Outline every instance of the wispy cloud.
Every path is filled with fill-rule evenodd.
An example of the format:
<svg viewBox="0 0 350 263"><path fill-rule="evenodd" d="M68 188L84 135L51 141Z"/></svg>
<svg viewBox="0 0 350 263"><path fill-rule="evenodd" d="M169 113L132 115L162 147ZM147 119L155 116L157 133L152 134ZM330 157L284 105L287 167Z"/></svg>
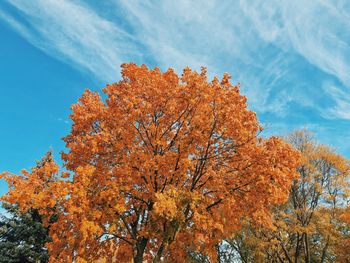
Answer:
<svg viewBox="0 0 350 263"><path fill-rule="evenodd" d="M345 91L339 87L332 83L326 82L323 87L327 94L334 99L335 103L335 105L328 108L327 109L324 113L325 117L328 118L340 118L338 117L345 119L350 120L350 95L349 91Z"/></svg>
<svg viewBox="0 0 350 263"><path fill-rule="evenodd" d="M57 118L57 121L62 122L65 124L70 124L70 121L66 119L61 118Z"/></svg>
<svg viewBox="0 0 350 263"><path fill-rule="evenodd" d="M350 39L349 8L345 2L323 1L264 1L260 0L250 1L209 1L204 3L184 1L164 1L157 5L134 0L116 1L116 6L122 5L129 14L127 18L141 41L145 44L157 59L159 64L166 66L174 66L179 69L188 64L195 67L199 64L209 65L213 73L232 72L235 79L240 81L256 109L263 112L270 111L280 115L285 114L286 105L295 100L299 105L325 110L319 101L323 81L331 76L339 80L343 85L350 86L350 51L348 43ZM317 79L306 76L316 70ZM343 118L344 114L337 117Z"/></svg>
<svg viewBox="0 0 350 263"><path fill-rule="evenodd" d="M324 83L330 80L339 82L338 86L343 92L350 87L350 3L345 0L286 1L272 0L267 2L262 0L245 1L185 1L187 0L157 2L130 0L112 0L108 2L52 0L7 0L7 4L16 11L0 13L0 17L36 47L57 58L90 72L100 79L110 81L117 79L120 64L131 60L153 66L172 67L179 71L187 65L197 69L202 65L207 66L211 75L221 74L225 71L231 72L235 81L241 82L243 90L256 111L272 113L279 117L287 116L290 112L289 104L294 104L301 107L312 108L324 117L349 119L348 101L337 95L335 90L324 89ZM324 107L325 99L328 106Z"/></svg>
<svg viewBox="0 0 350 263"><path fill-rule="evenodd" d="M121 63L126 60L142 56L137 47L137 41L128 33L118 27L118 25L106 20L87 7L72 1L36 0L31 1L19 0L12 0L7 2L16 9L18 16L3 13L1 17L13 27L19 33L31 43L45 52L57 58L79 67L86 69L102 79L109 81L114 80L118 75L118 70Z"/></svg>
<svg viewBox="0 0 350 263"><path fill-rule="evenodd" d="M208 66L211 74L221 74L226 71L232 72L234 81L240 81L246 94L256 109L263 111L271 109L268 102L272 87L271 82L276 81L288 71L287 64L283 62L281 54L272 49L259 35L250 20L248 15L244 15L239 2L223 1L193 2L185 1L164 1L157 5L146 4L139 1L116 1L116 7L121 6L130 14L127 18L131 26L136 29L135 34L148 48L155 58L158 64L164 67L172 66L179 70L187 65L197 68L201 65Z"/></svg>
<svg viewBox="0 0 350 263"><path fill-rule="evenodd" d="M314 1L300 1L287 1L283 9L285 16L285 25L289 40L293 48L314 65L328 73L333 75L346 85L350 87L350 48L349 44L350 34L350 7L349 2L343 1L322 0Z"/></svg>

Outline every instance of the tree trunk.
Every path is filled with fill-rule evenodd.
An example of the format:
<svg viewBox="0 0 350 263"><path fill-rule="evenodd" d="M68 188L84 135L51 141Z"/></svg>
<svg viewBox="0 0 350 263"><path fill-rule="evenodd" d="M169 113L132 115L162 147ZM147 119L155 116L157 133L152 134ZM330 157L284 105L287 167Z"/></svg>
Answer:
<svg viewBox="0 0 350 263"><path fill-rule="evenodd" d="M304 242L305 258L305 263L310 263L310 255L309 246L308 237L307 233L304 233Z"/></svg>
<svg viewBox="0 0 350 263"><path fill-rule="evenodd" d="M217 255L217 262L220 263L221 262L221 258L220 247L219 245L216 245Z"/></svg>
<svg viewBox="0 0 350 263"><path fill-rule="evenodd" d="M166 246L167 245L163 242L158 250L157 254L153 261L153 263L156 263L161 262L161 258L163 254L164 250Z"/></svg>
<svg viewBox="0 0 350 263"><path fill-rule="evenodd" d="M178 234L179 228L179 223L176 221L174 220L170 222L166 222L164 225L164 235L162 243L157 252L156 256L153 261L153 263L156 263L161 262L161 258L169 245L173 244L172 243L175 239L177 232Z"/></svg>
<svg viewBox="0 0 350 263"><path fill-rule="evenodd" d="M329 237L328 235L326 244L322 252L321 263L323 263L325 260L326 256L329 243Z"/></svg>
<svg viewBox="0 0 350 263"><path fill-rule="evenodd" d="M292 261L291 257L290 257L288 252L282 241L280 241L281 246L284 252L285 256L287 259L289 263L292 263Z"/></svg>
<svg viewBox="0 0 350 263"><path fill-rule="evenodd" d="M136 255L134 257L133 263L142 263L143 259L144 252L147 244L148 240L147 238L142 237L140 241L136 246Z"/></svg>
<svg viewBox="0 0 350 263"><path fill-rule="evenodd" d="M296 243L297 242L295 251L295 255L294 262L297 263L299 262L300 248L300 237L298 232L297 237Z"/></svg>

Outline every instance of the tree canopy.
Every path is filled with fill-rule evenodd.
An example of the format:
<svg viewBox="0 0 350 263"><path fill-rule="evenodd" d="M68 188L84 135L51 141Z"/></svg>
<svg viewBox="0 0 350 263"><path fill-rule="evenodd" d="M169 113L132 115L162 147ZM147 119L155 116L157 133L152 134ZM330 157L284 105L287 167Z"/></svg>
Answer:
<svg viewBox="0 0 350 263"><path fill-rule="evenodd" d="M73 122L71 133L64 138L69 152L62 154L66 171L61 171L52 158L28 171L23 170L21 175L3 174L10 187L9 192L1 200L18 204L23 211L34 208L44 217L44 223L48 224L54 214L58 219L49 226L52 242L48 244L51 262L87 262L108 257L120 262L163 261L183 262L189 251L205 252L211 260L216 261L216 246L222 239L231 237L242 225L242 218L249 217L263 224L271 224L269 207L273 204L282 204L287 198L292 182L298 176L296 169L299 164L300 155L294 148L277 137L265 138L258 137L262 129L257 120L256 114L247 108L246 97L240 95L239 86L231 84L228 75L208 81L204 67L199 73L186 68L180 77L171 68L163 73L157 68L150 70L145 65L139 66L132 63L122 65L122 80L103 89L108 98L104 102L98 94L87 90L72 108L71 118Z"/></svg>

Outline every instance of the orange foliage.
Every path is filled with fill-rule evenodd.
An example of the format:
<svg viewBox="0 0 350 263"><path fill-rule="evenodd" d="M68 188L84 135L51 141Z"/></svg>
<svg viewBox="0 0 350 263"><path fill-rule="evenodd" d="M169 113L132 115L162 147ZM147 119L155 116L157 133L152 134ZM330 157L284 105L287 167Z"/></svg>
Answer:
<svg viewBox="0 0 350 263"><path fill-rule="evenodd" d="M338 254L337 260L340 262L344 262L346 263L350 262L350 205L349 205L342 211L341 220L342 225L341 230L342 234L340 239L338 241L336 247L336 251Z"/></svg>
<svg viewBox="0 0 350 263"><path fill-rule="evenodd" d="M299 155L292 147L275 137L268 139L257 138L260 128L255 113L247 109L246 98L239 93L239 87L231 84L226 73L220 82L217 78L208 83L205 69L198 73L186 68L180 77L171 69L162 74L159 69L150 70L145 66L138 66L131 63L122 65L122 80L105 88L108 98L104 103L98 94L87 90L73 107L71 117L73 124L71 133L64 139L69 152L62 155L66 168L72 172L70 178L66 173L59 175L57 166L51 160L40 168L35 168L30 172L24 172L22 176L4 175L11 186L10 191L2 200L20 205L24 210L30 207L38 208L42 214L47 216L58 215L57 221L52 223L50 233L54 242L49 244L51 262L66 262L74 259L78 262L90 261L110 255L121 260L139 262L143 260L156 262L170 258L182 262L187 250L204 251L215 261L215 245L241 227L241 220L245 215L261 221L269 220L268 205L285 202L292 181L297 176L295 171L299 161Z"/></svg>
<svg viewBox="0 0 350 263"><path fill-rule="evenodd" d="M345 158L326 145L319 144L307 130L298 130L288 135L285 139L301 152L301 162L298 170L300 177L292 183L288 201L284 204L270 207L273 216L272 227L261 226L249 219L242 231L231 241L236 243L235 247L239 250L239 254L245 256L243 262L350 262L350 213L350 209L344 209L349 196L349 183L350 162Z"/></svg>

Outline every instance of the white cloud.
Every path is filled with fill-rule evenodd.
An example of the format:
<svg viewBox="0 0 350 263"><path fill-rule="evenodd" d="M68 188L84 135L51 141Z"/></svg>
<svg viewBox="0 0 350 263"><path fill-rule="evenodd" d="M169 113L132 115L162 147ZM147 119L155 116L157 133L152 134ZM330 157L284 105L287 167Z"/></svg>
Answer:
<svg viewBox="0 0 350 263"><path fill-rule="evenodd" d="M176 1L164 1L157 5L146 4L142 1L132 0L116 1L118 7L120 3L131 14L128 18L138 34L138 38L147 45L160 64L164 66L174 65L177 70L188 64L195 67L200 64L209 65L209 70L216 74L228 71L234 73L234 79L241 81L253 105L260 111L272 111L278 114L285 114L285 105L293 100L304 106L312 106L322 110L320 102L304 93L308 90L311 94L316 89L322 92L322 81L306 83L308 78L302 71L295 74L298 70L294 60L296 56L302 57L321 71L334 76L344 84L350 86L350 51L348 42L350 38L349 15L344 5L339 0L337 5L332 5L333 1L282 1L274 0L267 2L263 0L231 2L217 1L202 2ZM344 114L337 116L343 118ZM281 84L287 84L284 88Z"/></svg>
<svg viewBox="0 0 350 263"><path fill-rule="evenodd" d="M325 82L323 89L324 87L324 89L330 97L332 97L335 102L335 105L331 107L326 108L323 113L324 117L331 119L338 118L340 118L350 120L350 93L343 90L332 83Z"/></svg>
<svg viewBox="0 0 350 263"><path fill-rule="evenodd" d="M61 118L57 118L57 121L62 122L65 124L70 124L70 121L66 119Z"/></svg>
<svg viewBox="0 0 350 263"><path fill-rule="evenodd" d="M26 21L7 15L1 17L6 21L25 38L34 45L49 54L59 59L64 60L75 65L88 70L100 78L108 81L115 80L118 75L120 64L129 58L141 56L136 47L136 40L129 34L119 28L116 24L112 23L97 15L94 11L75 2L64 0L57 1L51 0L35 0L31 1L21 0L12 0L8 3L12 5L24 16Z"/></svg>
<svg viewBox="0 0 350 263"><path fill-rule="evenodd" d="M210 75L220 75L225 71L232 72L234 81L240 81L244 92L248 95L250 103L260 112L273 112L280 116L285 116L288 103L295 102L304 107L313 107L325 115L319 93L328 94L322 87L322 83L331 75L346 86L350 86L350 5L348 1L317 0L313 1L247 0L233 1L189 1L183 0L154 2L131 0L111 0L105 13L102 8L94 8L101 3L61 0L7 0L8 4L16 8L26 20L16 18L8 13L0 13L0 18L6 21L27 40L52 56L89 71L102 80L112 81L117 79L120 64L131 60L141 63L147 63L149 58L162 68L173 67L178 71L188 65L196 69L202 65L207 66ZM347 101L333 95L333 99L337 106L328 110L328 116L348 119ZM297 63L312 64L323 79L316 82L307 75Z"/></svg>
<svg viewBox="0 0 350 263"><path fill-rule="evenodd" d="M274 0L266 2L262 0L250 1L246 1L240 0L241 7L245 15L249 17L261 38L267 42L270 42L288 52L296 52L320 69L335 76L346 85L350 87L350 62L350 48L349 44L350 34L350 5L348 1L319 0L311 1L298 0L294 1L282 1Z"/></svg>
<svg viewBox="0 0 350 263"><path fill-rule="evenodd" d="M289 39L294 49L316 66L328 73L333 75L346 85L350 87L350 48L349 44L350 34L350 6L344 6L345 2L329 0L307 1L290 1L283 7L285 25Z"/></svg>
<svg viewBox="0 0 350 263"><path fill-rule="evenodd" d="M116 6L122 5L129 15L128 20L132 27L136 29L137 38L145 44L159 65L163 67L174 67L179 71L187 65L197 69L202 65L208 66L208 72L212 75L219 75L228 70L233 76L233 80L241 82L244 92L248 94L251 104L261 111L265 111L267 102L271 87L267 79L271 77L275 79L284 74L277 62L282 60L279 54L274 58L267 58L268 54L260 53L267 47L252 26L248 16L243 15L238 2L222 1L189 2L184 0L180 1L163 1L157 5L145 4L144 1L127 0L123 1L116 1ZM264 64L269 59L269 65Z"/></svg>

